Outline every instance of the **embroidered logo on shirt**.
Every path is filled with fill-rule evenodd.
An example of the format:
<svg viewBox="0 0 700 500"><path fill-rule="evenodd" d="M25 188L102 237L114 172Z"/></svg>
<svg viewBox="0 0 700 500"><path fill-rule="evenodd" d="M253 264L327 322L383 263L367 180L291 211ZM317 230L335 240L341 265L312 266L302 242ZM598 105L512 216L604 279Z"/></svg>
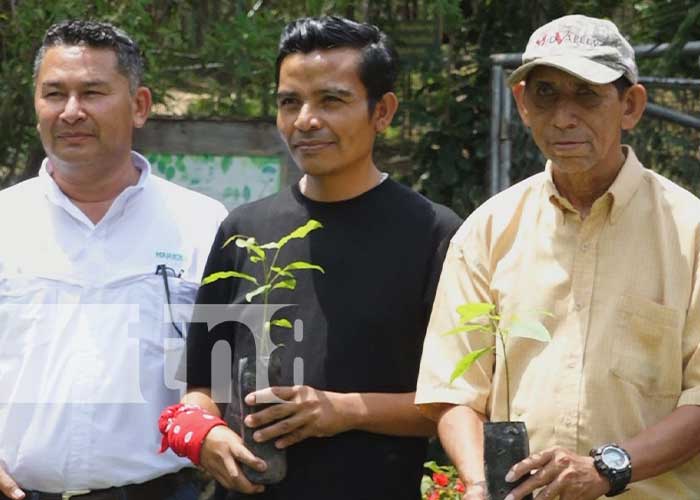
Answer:
<svg viewBox="0 0 700 500"><path fill-rule="evenodd" d="M182 254L164 251L156 251L155 256L160 259L171 260L169 261L180 262L184 261L184 257Z"/></svg>

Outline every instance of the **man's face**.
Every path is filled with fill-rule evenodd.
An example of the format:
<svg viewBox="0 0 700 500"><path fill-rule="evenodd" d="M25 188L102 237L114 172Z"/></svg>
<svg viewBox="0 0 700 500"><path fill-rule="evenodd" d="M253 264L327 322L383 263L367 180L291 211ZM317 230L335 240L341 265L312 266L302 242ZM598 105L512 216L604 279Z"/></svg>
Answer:
<svg viewBox="0 0 700 500"><path fill-rule="evenodd" d="M634 127L626 117L629 107L627 92L621 97L613 84L593 85L557 69L540 65L532 70L525 86L515 86L514 91L520 114L526 124L530 127L534 141L545 156L553 162L553 168L565 174L583 173L595 169L599 172L613 170L620 166L621 150L621 129Z"/></svg>
<svg viewBox="0 0 700 500"><path fill-rule="evenodd" d="M93 166L108 167L128 159L132 142L132 129L144 125L150 106L150 93L142 86L133 94L129 91L129 80L117 70L117 56L112 50L78 46L64 46L60 45L47 49L36 78L34 102L38 122L37 127L46 153L57 167L68 166L72 167Z"/></svg>
<svg viewBox="0 0 700 500"><path fill-rule="evenodd" d="M375 133L384 127L377 124L377 108L371 117L368 110L367 92L358 75L359 51L354 49L341 48L337 49L315 51L307 54L293 53L286 57L281 64L277 99L278 103L277 126L295 161L304 172L313 176L332 175L371 165Z"/></svg>

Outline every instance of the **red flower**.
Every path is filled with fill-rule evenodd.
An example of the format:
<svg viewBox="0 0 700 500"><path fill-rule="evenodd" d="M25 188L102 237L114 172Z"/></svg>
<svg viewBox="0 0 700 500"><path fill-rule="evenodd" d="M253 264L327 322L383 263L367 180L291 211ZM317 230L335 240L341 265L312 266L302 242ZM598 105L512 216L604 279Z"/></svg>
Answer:
<svg viewBox="0 0 700 500"><path fill-rule="evenodd" d="M443 473L435 472L434 471L432 478L434 483L435 483L440 486L444 487L448 485L449 481L449 479L447 475Z"/></svg>
<svg viewBox="0 0 700 500"><path fill-rule="evenodd" d="M465 492L465 486L461 480L462 479L457 479L456 482L454 489L458 492L463 493Z"/></svg>
<svg viewBox="0 0 700 500"><path fill-rule="evenodd" d="M433 491L429 497L428 500L440 500L440 493L437 491Z"/></svg>

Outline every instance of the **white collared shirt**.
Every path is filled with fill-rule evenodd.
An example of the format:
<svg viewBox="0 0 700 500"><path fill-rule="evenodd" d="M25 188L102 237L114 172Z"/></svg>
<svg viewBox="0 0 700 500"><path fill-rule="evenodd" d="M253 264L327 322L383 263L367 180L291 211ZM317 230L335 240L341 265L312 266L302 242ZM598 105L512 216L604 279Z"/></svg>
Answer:
<svg viewBox="0 0 700 500"><path fill-rule="evenodd" d="M172 378L178 359L174 352L183 342L170 323L162 275L155 275L157 265L164 264L181 276L168 278L172 303L192 304L211 244L226 211L221 203L151 175L148 160L133 152L134 165L142 171L138 183L125 189L114 201L105 216L95 225L66 197L49 174L46 159L39 176L0 192L0 463L22 488L50 492L103 488L141 482L178 470L189 463L169 451L159 455L160 437L156 422L163 407L178 402L183 386ZM182 332L184 315L175 311Z"/></svg>

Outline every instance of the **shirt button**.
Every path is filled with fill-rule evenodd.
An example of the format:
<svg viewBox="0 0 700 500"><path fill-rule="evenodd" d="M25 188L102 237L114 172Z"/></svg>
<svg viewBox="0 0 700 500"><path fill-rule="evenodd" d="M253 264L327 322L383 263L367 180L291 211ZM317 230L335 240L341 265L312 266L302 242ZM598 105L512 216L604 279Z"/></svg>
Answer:
<svg viewBox="0 0 700 500"><path fill-rule="evenodd" d="M581 245L581 251L583 252L587 252L589 248L589 244L587 243L585 243Z"/></svg>
<svg viewBox="0 0 700 500"><path fill-rule="evenodd" d="M583 305L581 303L577 303L576 305L575 303L575 310L577 311L581 311L583 309Z"/></svg>

